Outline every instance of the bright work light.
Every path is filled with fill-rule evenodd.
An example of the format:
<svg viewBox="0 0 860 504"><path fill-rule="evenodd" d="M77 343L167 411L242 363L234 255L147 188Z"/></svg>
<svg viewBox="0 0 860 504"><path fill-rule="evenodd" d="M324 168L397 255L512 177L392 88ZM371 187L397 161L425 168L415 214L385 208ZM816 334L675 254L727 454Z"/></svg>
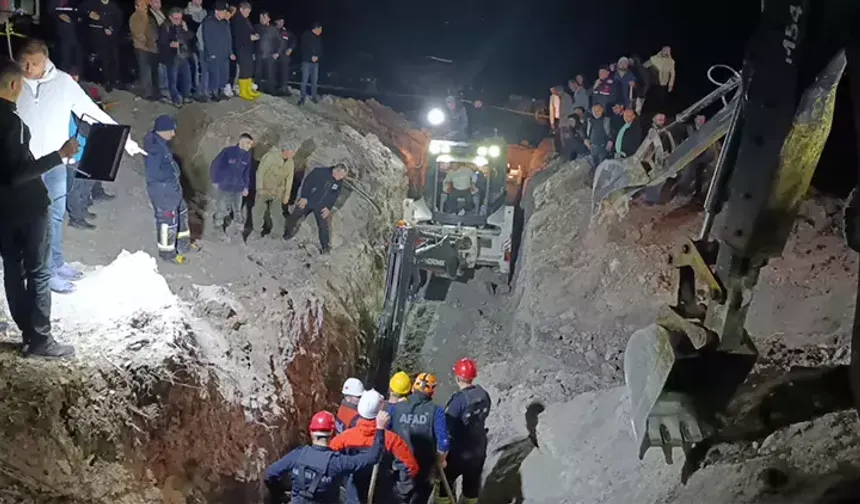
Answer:
<svg viewBox="0 0 860 504"><path fill-rule="evenodd" d="M438 108L434 108L428 112L427 119L430 124L434 126L438 126L442 124L445 120L445 114L442 110Z"/></svg>
<svg viewBox="0 0 860 504"><path fill-rule="evenodd" d="M500 147L496 145L493 145L489 147L488 152L490 157L496 158L500 156L501 152L501 151Z"/></svg>

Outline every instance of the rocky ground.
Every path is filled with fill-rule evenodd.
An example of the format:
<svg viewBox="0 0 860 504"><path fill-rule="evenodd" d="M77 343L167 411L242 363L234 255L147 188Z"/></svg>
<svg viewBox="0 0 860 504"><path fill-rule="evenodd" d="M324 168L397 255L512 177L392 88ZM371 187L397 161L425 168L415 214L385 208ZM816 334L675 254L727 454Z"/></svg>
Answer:
<svg viewBox="0 0 860 504"><path fill-rule="evenodd" d="M667 466L660 451L652 449L641 463L631 434L621 366L627 339L634 330L653 322L657 307L673 299L674 271L665 263L670 246L685 235L695 235L700 218L699 210L676 201L656 209L635 205L623 220L590 225L590 191L576 165L551 165L530 179L523 203L526 219L512 295L492 297L476 285L454 285L446 303L422 303L410 333L413 365L445 375L444 396L451 391L450 368L454 360L464 354L477 357L482 365L480 380L495 399L490 428L493 453L486 467L487 480L481 502L576 503L707 503L835 502L832 496L860 474L856 462L860 432L854 411L837 412L771 432L772 428L741 443L717 445L708 452L705 465L685 486L679 482L684 455L677 451L675 465ZM817 195L806 203L783 258L773 261L762 274L747 324L762 354L757 372L762 376L779 376L798 366L836 366L847 363L857 266L856 256L843 245L839 223L840 203Z"/></svg>
<svg viewBox="0 0 860 504"><path fill-rule="evenodd" d="M0 480L0 502L78 502L119 503L254 502L259 498L259 472L287 448L302 441L310 414L337 403L341 380L361 368L365 338L371 333L380 301L386 237L407 192L407 166L371 132L385 121L365 125L361 132L339 118L366 105L329 101L301 109L280 98L264 97L252 104L237 99L226 103L187 106L177 113L172 107L135 100L129 94L114 93L111 114L120 122L133 125L133 136L139 143L158 113L175 113L180 126L173 144L180 157L202 250L183 265L156 264L153 215L145 191L142 159L125 159L116 183L107 186L118 198L95 206L97 231L66 230L64 246L67 259L88 271L75 294L53 297L56 339L77 345L78 359L67 364L20 359L11 345L0 353ZM291 242L254 233L244 244L237 228L224 235L202 226L207 221L208 165L221 148L234 143L245 130L257 137L256 158L283 139L299 137L304 142L299 152L301 169L347 161L351 183L335 210L331 256L320 257L313 218ZM18 338L9 330L8 341Z"/></svg>

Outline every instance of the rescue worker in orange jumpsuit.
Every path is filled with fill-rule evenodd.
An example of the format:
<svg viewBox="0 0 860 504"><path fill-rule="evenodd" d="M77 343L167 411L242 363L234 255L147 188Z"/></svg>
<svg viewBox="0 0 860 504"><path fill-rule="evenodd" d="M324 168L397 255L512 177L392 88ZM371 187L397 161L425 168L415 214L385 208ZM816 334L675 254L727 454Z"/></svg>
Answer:
<svg viewBox="0 0 860 504"><path fill-rule="evenodd" d="M462 358L455 363L453 370L459 390L449 400L445 409L450 437L450 449L446 474L450 487L454 490L456 480L462 476L462 494L457 502L464 504L477 504L481 485L481 478L487 450L487 431L485 423L491 409L491 400L489 394L480 386L472 383L478 375L475 361L469 358ZM454 504L448 498L437 491L435 504ZM392 416L392 425L395 420Z"/></svg>
<svg viewBox="0 0 860 504"><path fill-rule="evenodd" d="M386 431L384 443L385 452L379 466L374 501L380 503L392 503L399 502L397 495L410 493L412 486L412 479L417 476L419 469L418 464L409 447L403 439L392 431ZM368 390L362 396L358 405L359 418L355 427L348 429L334 438L329 445L332 450L349 454L361 453L371 446L375 435L375 425L373 420L384 406L385 400L376 390ZM372 467L353 473L346 485L347 504L363 504L367 502L372 473Z"/></svg>
<svg viewBox="0 0 860 504"><path fill-rule="evenodd" d="M338 434L343 432L348 428L353 427L358 417L357 407L360 397L365 391L363 383L358 378L348 378L344 383L342 389L343 398L336 415L336 429Z"/></svg>

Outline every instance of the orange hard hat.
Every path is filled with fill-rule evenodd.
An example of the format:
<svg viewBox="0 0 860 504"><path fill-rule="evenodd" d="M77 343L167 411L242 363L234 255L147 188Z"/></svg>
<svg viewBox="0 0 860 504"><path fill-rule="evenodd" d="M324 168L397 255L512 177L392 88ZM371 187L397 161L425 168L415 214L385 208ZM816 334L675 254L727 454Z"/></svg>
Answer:
<svg viewBox="0 0 860 504"><path fill-rule="evenodd" d="M413 391L421 392L431 396L434 394L437 384L437 379L432 373L419 373L416 378L413 385Z"/></svg>

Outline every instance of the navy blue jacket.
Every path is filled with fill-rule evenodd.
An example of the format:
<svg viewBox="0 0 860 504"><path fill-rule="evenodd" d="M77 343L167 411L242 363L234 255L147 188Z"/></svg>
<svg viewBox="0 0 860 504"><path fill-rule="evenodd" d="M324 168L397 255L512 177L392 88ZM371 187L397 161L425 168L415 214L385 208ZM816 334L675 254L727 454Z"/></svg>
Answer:
<svg viewBox="0 0 860 504"><path fill-rule="evenodd" d="M274 463L266 469L264 479L270 489L285 475L289 473L292 481L291 502L333 504L339 502L339 490L341 479L345 476L378 463L381 459L383 452L385 430L377 429L372 446L367 450L351 455L331 451L327 448L315 446L306 446L295 449ZM320 479L312 500L300 499L300 492L304 489L301 483L300 465L301 457L306 450L314 450L321 453L313 455L320 455L324 454L330 456L325 474ZM307 487L314 479L315 474L308 474L311 469L306 467L304 478Z"/></svg>
<svg viewBox="0 0 860 504"><path fill-rule="evenodd" d="M224 148L216 157L211 164L211 177L213 184L217 185L222 191L229 192L238 193L250 188L250 171L252 163L252 157L250 151L246 151L236 145Z"/></svg>
<svg viewBox="0 0 860 504"><path fill-rule="evenodd" d="M320 210L325 207L331 210L339 197L342 185L342 181L336 181L333 177L333 167L318 167L313 169L305 176L300 189L299 198L305 198L308 202L306 208L310 210Z"/></svg>
<svg viewBox="0 0 860 504"><path fill-rule="evenodd" d="M450 455L455 458L480 458L486 456L487 441L485 423L491 408L491 400L488 393L481 387L476 384L456 392L450 399L445 409L448 422L448 430L450 437Z"/></svg>
<svg viewBox="0 0 860 504"><path fill-rule="evenodd" d="M146 136L144 142L144 150L148 153L145 158L146 179L147 183L174 183L178 185L180 180L180 169L174 158L167 141L165 140L155 132L151 131Z"/></svg>
<svg viewBox="0 0 860 504"><path fill-rule="evenodd" d="M203 50L205 58L223 59L228 58L233 54L232 41L232 35L230 22L226 20L218 20L213 12L203 20L201 29L203 40Z"/></svg>

